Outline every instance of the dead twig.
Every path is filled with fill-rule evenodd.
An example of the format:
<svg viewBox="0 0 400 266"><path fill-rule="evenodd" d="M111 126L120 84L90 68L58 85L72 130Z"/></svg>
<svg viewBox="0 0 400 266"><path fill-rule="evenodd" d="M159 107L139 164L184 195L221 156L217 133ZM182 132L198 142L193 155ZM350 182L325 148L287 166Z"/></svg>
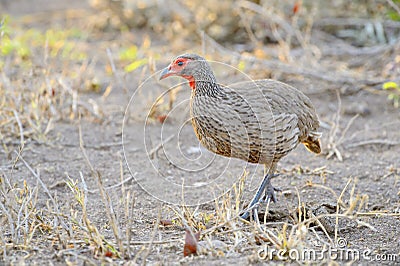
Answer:
<svg viewBox="0 0 400 266"><path fill-rule="evenodd" d="M166 141L161 142L149 152L148 156L151 158L154 158L154 154L165 144L172 140L175 136L175 134L174 134L170 136L165 140Z"/></svg>
<svg viewBox="0 0 400 266"><path fill-rule="evenodd" d="M120 186L122 186L126 183L132 180L137 174L137 172L135 172L135 173L131 175L127 178L118 183L104 188L106 190L108 190L116 188ZM89 193L94 194L99 192L100 190L101 189L96 189L94 190L88 190Z"/></svg>
<svg viewBox="0 0 400 266"><path fill-rule="evenodd" d="M351 18L335 17L331 17L329 18L321 18L314 22L314 26L316 27L337 26L355 26L360 27L364 26L368 23L372 23L370 18ZM384 21L379 21L384 25L382 26L393 28L400 28L400 23L399 21L389 20L382 20Z"/></svg>
<svg viewBox="0 0 400 266"><path fill-rule="evenodd" d="M13 113L18 125L20 133L20 150L23 150L25 142L24 144L24 133L22 124L19 118L18 112L15 110L13 110Z"/></svg>
<svg viewBox="0 0 400 266"><path fill-rule="evenodd" d="M159 209L156 222L154 225L153 229L148 246L148 247L145 254L143 255L142 260L142 265L146 265L146 260L150 253L153 245L154 240L156 236L157 230L160 223L161 217L161 207L160 205Z"/></svg>
<svg viewBox="0 0 400 266"><path fill-rule="evenodd" d="M132 236L132 232L129 225L130 225L134 224L133 213L134 208L135 204L135 194L134 192L128 191L126 195L125 196L125 217L128 226L126 230L127 248L127 254L129 259L130 259L131 253L131 247L130 245Z"/></svg>
<svg viewBox="0 0 400 266"><path fill-rule="evenodd" d="M36 173L32 168L24 159L20 153L15 152L19 158L24 164L32 174L35 177L42 187L52 202L56 210L56 213L59 213L59 209L58 205L53 197L47 187L44 183L40 177L40 173L38 169Z"/></svg>
<svg viewBox="0 0 400 266"><path fill-rule="evenodd" d="M209 36L204 33L204 39L208 41L212 45L223 54L228 54L237 58L238 59L245 60L251 63L258 63L267 68L282 72L287 74L291 74L304 76L309 77L316 78L337 84L346 84L357 85L361 84L370 86L380 84L384 82L384 80L379 78L371 79L364 79L356 76L352 76L347 74L336 73L336 72L332 75L326 73L332 73L332 71L325 69L319 64L319 69L315 69L312 67L305 68L300 68L296 65L291 65L285 64L278 60L269 59L271 60L262 59L252 56L246 55L244 56L237 52L228 49L223 46Z"/></svg>
<svg viewBox="0 0 400 266"><path fill-rule="evenodd" d="M385 52L389 51L395 47L399 43L386 44L369 47L357 47L351 46L346 43L342 44L344 45L336 46L329 46L321 48L321 51L324 56L371 56L384 54Z"/></svg>
<svg viewBox="0 0 400 266"><path fill-rule="evenodd" d="M369 139L371 140L358 141L360 142L352 143L346 145L346 148L353 148L361 146L372 145L384 145L393 146L400 145L400 141L387 140L383 139Z"/></svg>
<svg viewBox="0 0 400 266"><path fill-rule="evenodd" d="M337 243L338 232L339 214L340 206L339 202L343 201L341 200L348 186L352 181L352 179L349 179L339 196L338 200L337 198L336 213L336 217L335 226L334 235L335 243Z"/></svg>
<svg viewBox="0 0 400 266"><path fill-rule="evenodd" d="M153 245L157 245L168 244L178 242L183 240L180 238L176 239L165 240L157 241L156 240L150 241L132 241L128 242L128 244L133 245L149 245L151 243Z"/></svg>
<svg viewBox="0 0 400 266"><path fill-rule="evenodd" d="M88 166L90 167L92 174L93 175L97 177L97 179L101 196L104 204L105 204L106 208L105 209L115 237L119 248L119 252L121 252L123 256L124 254L124 247L122 243L122 239L120 237L120 230L119 228L117 219L112 205L111 200L108 194L105 190L100 173L94 169L93 165L92 165L84 147L84 144L82 134L81 124L79 123L79 138L80 148ZM80 113L79 115L79 121L80 123Z"/></svg>
<svg viewBox="0 0 400 266"><path fill-rule="evenodd" d="M340 160L338 161L343 161L342 156L337 147L337 144L335 140L336 138L337 132L339 128L340 115L341 109L341 99L339 91L337 90L336 92L338 104L337 109L337 111L335 115L335 122L334 122L328 135L328 143L327 145L328 153L326 158L328 159L331 158L334 154Z"/></svg>
<svg viewBox="0 0 400 266"><path fill-rule="evenodd" d="M341 109L341 99L339 91L338 90L336 91L338 103L337 111L335 115L335 122L334 122L328 135L327 149L328 151L326 158L329 159L334 155L338 158L339 161L343 161L343 157L339 149L339 147L343 144L345 136L351 126L355 120L359 115L360 114L357 114L350 119L338 140L337 137L336 138L339 129L340 121L341 115L340 117Z"/></svg>
<svg viewBox="0 0 400 266"><path fill-rule="evenodd" d="M118 84L120 85L124 84L120 76L117 72L113 58L112 53L110 48L106 48L106 51L109 62L111 67L112 73L116 79ZM103 99L104 99L111 93L112 89L111 85L106 92L106 93L103 94ZM124 88L125 92L127 92L126 89L125 85Z"/></svg>
<svg viewBox="0 0 400 266"><path fill-rule="evenodd" d="M250 10L261 15L266 19L270 20L274 23L278 25L283 29L285 30L287 34L296 36L297 40L298 38L299 43L303 44L305 43L303 37L302 33L298 30L293 28L291 24L290 24L285 20L281 17L272 12L269 12L263 8L259 5L250 1L244 1L244 0L237 3L239 7Z"/></svg>
<svg viewBox="0 0 400 266"><path fill-rule="evenodd" d="M386 1L400 16L400 7L395 4L392 0L386 0Z"/></svg>
<svg viewBox="0 0 400 266"><path fill-rule="evenodd" d="M10 225L10 233L13 237L14 238L16 237L15 230L15 224L14 220L12 216L8 211L6 207L6 206L3 205L2 201L0 201L0 206L4 215L5 214L6 218L7 217L9 225ZM16 242L15 240L17 239L14 239L15 243ZM5 242L3 241L3 243L7 243ZM0 234L1 236L3 235L1 234ZM6 254L5 252L4 254Z"/></svg>

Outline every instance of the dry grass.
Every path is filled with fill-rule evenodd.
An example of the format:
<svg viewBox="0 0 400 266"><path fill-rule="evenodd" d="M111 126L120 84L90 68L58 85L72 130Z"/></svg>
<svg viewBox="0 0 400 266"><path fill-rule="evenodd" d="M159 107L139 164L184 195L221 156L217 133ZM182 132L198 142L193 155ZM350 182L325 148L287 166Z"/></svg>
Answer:
<svg viewBox="0 0 400 266"><path fill-rule="evenodd" d="M105 262L118 259L131 259L144 262L154 246L168 246L183 241L183 238L174 236L185 228L201 232L200 242L198 244L198 254L215 257L233 256L248 252L255 253L261 248L267 247L278 250L298 250L318 248L317 242L332 248L336 247L340 221L354 221L356 226L365 226L375 230L373 226L364 221L364 217L375 215L392 215L384 212L365 212L364 208L368 200L368 195L359 195L356 191L356 180L350 178L339 196L332 189L320 185L308 184L308 187L314 187L330 191L336 200L335 213L317 214L298 196L298 204L286 214L289 219L271 223L267 213L262 223L246 222L238 218L241 207L245 176L224 196L215 201L215 211L204 211L198 208L192 209L187 207L175 208L167 207L163 213L174 221L174 227L160 226L161 207L149 241L131 241L129 226L132 221L132 211L134 211L134 192L122 189L124 202L125 216L128 222L123 225L114 213L115 203L110 202L106 189L101 182L101 177L97 171L93 173L99 180L99 186L109 223L114 235L103 236L100 229L91 219L87 207L88 203L87 199L88 191L83 174L80 182L69 179L65 180L77 203L66 213L52 196L38 174L24 161L25 165L37 179L38 185L31 189L26 183L14 185L6 175L1 178L1 193L4 199L0 206L4 214L1 238L5 244L2 250L2 258L9 262L14 250L22 250L28 253L45 248L45 242L52 241L60 250L57 256L63 257L67 260L81 259L89 263L95 263L91 258L80 254L89 251L94 257ZM167 227L173 230L172 238L161 241L154 240L159 231L163 232ZM43 191L47 193L50 202L43 206L43 200L37 196ZM131 248L142 245L141 251L135 255Z"/></svg>

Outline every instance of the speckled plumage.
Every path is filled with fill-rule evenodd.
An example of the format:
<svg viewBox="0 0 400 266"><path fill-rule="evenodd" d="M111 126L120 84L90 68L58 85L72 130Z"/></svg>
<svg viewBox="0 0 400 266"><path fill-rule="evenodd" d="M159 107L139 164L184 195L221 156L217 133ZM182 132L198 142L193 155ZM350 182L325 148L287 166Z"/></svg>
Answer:
<svg viewBox="0 0 400 266"><path fill-rule="evenodd" d="M192 54L186 54L177 57L165 72L178 71L173 74L182 76L191 81L192 91L190 105L191 120L196 135L202 144L209 150L222 156L238 158L253 163L263 164L271 175L275 170L277 162L291 151L296 148L299 143L303 143L310 151L317 153L321 152L319 140L320 134L318 130L319 122L316 112L309 98L300 91L289 85L275 80L261 80L242 82L226 86L218 84L210 66L202 57ZM171 65L180 60L187 60L182 68ZM251 202L254 206L255 199ZM261 191L265 190L265 184Z"/></svg>
<svg viewBox="0 0 400 266"><path fill-rule="evenodd" d="M301 142L318 144L318 134L319 121L310 99L298 90L286 84L273 80L258 80L233 84L228 87L218 84L210 68L206 62L202 60L204 72L198 72L195 78L195 87L192 91L190 109L192 124L196 134L201 143L208 149L220 155L238 158L253 163L268 164L275 163L292 150ZM319 149L314 148L314 152L319 153Z"/></svg>

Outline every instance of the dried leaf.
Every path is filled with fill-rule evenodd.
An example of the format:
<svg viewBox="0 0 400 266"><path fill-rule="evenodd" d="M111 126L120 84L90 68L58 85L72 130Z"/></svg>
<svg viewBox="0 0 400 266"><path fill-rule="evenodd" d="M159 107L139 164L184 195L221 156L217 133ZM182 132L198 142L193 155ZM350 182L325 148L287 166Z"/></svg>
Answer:
<svg viewBox="0 0 400 266"><path fill-rule="evenodd" d="M166 115L159 115L157 118L160 123L164 123L164 122L168 116Z"/></svg>
<svg viewBox="0 0 400 266"><path fill-rule="evenodd" d="M193 234L190 230L186 230L185 235L184 253L184 257L191 255L191 254L196 255L197 255L197 243L200 237L200 232L194 233Z"/></svg>
<svg viewBox="0 0 400 266"><path fill-rule="evenodd" d="M108 251L105 252L104 256L107 257L112 257L113 255L113 253L112 252L108 250Z"/></svg>
<svg viewBox="0 0 400 266"><path fill-rule="evenodd" d="M165 226L170 226L174 225L172 221L173 220L160 220L160 225L164 226L167 227Z"/></svg>
<svg viewBox="0 0 400 266"><path fill-rule="evenodd" d="M258 234L257 234L253 236L255 237L254 238L257 245L261 245L269 242L271 241L266 237L262 235Z"/></svg>
<svg viewBox="0 0 400 266"><path fill-rule="evenodd" d="M300 1L296 1L293 7L293 14L297 14L301 6L301 2Z"/></svg>

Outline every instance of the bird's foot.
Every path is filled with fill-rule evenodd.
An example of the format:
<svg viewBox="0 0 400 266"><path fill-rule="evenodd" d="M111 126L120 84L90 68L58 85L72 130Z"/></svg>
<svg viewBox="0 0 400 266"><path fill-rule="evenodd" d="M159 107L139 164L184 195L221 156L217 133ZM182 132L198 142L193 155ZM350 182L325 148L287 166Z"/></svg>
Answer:
<svg viewBox="0 0 400 266"><path fill-rule="evenodd" d="M271 182L269 182L266 187L265 192L264 199L261 201L259 202L267 203L271 201L275 203L277 202L277 200L275 192L282 192L282 189L272 186Z"/></svg>
<svg viewBox="0 0 400 266"><path fill-rule="evenodd" d="M258 214L258 208L260 204L267 203L267 204L271 201L275 203L277 200L275 193L275 191L282 191L281 189L273 187L271 183L271 179L274 177L278 176L278 174L272 174L274 175L267 174L264 179L262 183L258 189L253 199L245 211L240 217L243 219L247 220L252 214L254 221L259 221ZM261 196L264 191L265 193L263 199Z"/></svg>

